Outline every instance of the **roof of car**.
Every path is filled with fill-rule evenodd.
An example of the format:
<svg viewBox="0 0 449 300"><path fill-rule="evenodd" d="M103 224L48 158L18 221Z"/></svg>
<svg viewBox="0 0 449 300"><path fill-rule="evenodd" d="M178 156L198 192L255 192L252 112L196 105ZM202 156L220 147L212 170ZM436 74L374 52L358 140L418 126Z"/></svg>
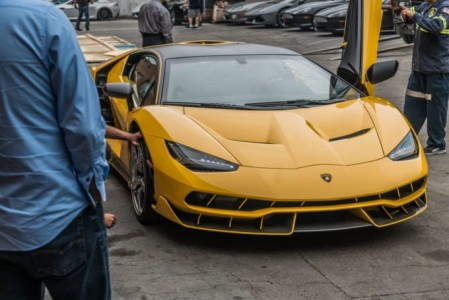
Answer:
<svg viewBox="0 0 449 300"><path fill-rule="evenodd" d="M152 48L160 54L164 59L188 57L215 56L230 55L299 55L298 53L288 49L260 44L256 44L236 42L210 41L195 41L191 42L186 42L175 44L169 44L158 46Z"/></svg>

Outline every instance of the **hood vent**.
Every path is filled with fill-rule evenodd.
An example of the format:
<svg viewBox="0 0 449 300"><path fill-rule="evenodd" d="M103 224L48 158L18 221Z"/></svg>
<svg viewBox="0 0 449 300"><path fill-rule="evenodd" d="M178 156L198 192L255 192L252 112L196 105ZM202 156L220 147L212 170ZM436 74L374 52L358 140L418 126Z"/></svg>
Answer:
<svg viewBox="0 0 449 300"><path fill-rule="evenodd" d="M342 136L329 139L329 142L332 142L340 140L353 138L359 136L360 136L368 132L372 128L365 128L367 129L363 129L350 134L344 135Z"/></svg>

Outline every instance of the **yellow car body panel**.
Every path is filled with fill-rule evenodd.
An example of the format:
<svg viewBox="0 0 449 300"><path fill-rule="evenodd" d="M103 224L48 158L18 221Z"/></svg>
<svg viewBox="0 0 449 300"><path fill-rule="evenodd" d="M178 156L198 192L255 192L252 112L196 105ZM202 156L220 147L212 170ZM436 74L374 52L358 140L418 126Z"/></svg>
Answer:
<svg viewBox="0 0 449 300"><path fill-rule="evenodd" d="M367 79L366 73L369 68L377 61L377 55L381 25L383 12L381 7L382 5L382 1L364 1L363 12L364 17L363 20L363 42L362 49L365 49L364 54L362 58L362 68L363 72L360 74L363 84L367 87L369 96L374 94L374 87Z"/></svg>
<svg viewBox="0 0 449 300"><path fill-rule="evenodd" d="M170 107L156 107L144 108L132 113L130 120L137 123L152 154L155 171L155 197L157 201L154 208L158 213L183 226L205 230L249 234L288 235L295 231L293 226L286 232L233 231L231 225L228 230L200 226L201 222L195 225L181 221L173 209L183 211L198 216L216 216L228 220L235 219L252 220L270 217L274 214L294 213L294 222L300 222L301 214L341 210L350 212L371 222L363 207L398 207L414 201L425 194L425 183L412 195L399 200L378 199L369 203L338 204L338 200L373 196L391 191L392 186L402 187L426 176L428 171L426 161L422 159L409 160L397 163L385 157L410 130L402 118L397 108L382 99L370 97L361 104L360 99L343 108L328 106L314 109L274 112L260 112L211 110L190 108L183 110ZM349 143L345 140L333 142L335 147L328 148L322 145L332 142L319 136L307 126L310 133L300 137L309 142L317 139L316 144L311 144L308 151L294 137L284 138L285 133L276 132L270 137L268 119L275 119L276 113L286 128L296 128L303 131L298 125L298 118L320 125L328 137L347 134L340 128L334 128L329 124L341 113L340 109L347 109L349 114L342 113L348 121L357 123L359 127L351 124L349 132L359 129L372 128L374 124L385 131L378 136L375 131ZM322 205L310 207L266 208L254 211L232 211L189 205L185 200L191 192L196 192L272 202L336 201L336 205ZM177 142L242 165L237 171L223 174L207 173L193 173L172 159L167 149L166 140ZM352 105L377 111L375 119L351 116ZM364 148L373 140L380 140L387 147L363 154L359 149ZM255 128L242 129L251 124L255 127L258 120L264 129L253 135ZM389 226L407 220L410 216L387 224L372 224L377 227ZM320 174L332 174L332 185L322 180ZM329 158L328 164L318 163L324 156ZM300 164L300 157L308 157L307 162ZM384 181L375 180L384 173ZM122 160L128 160L130 155L123 155ZM395 125L395 130L391 130L391 124ZM367 174L363 178L358 174ZM424 156L420 149L420 157ZM375 149L377 144L372 142ZM223 119L228 122L219 122Z"/></svg>

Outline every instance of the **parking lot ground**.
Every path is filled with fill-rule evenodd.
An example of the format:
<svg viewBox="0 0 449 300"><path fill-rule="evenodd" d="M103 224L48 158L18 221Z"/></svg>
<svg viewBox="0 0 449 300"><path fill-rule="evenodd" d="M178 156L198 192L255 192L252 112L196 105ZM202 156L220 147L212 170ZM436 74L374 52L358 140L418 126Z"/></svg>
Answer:
<svg viewBox="0 0 449 300"><path fill-rule="evenodd" d="M449 208L448 201L449 171L448 154L428 158L430 169L428 187L429 209L420 216L396 226L380 230L370 229L322 233L298 234L287 237L260 237L218 234L188 230L167 222L154 226L142 226L134 217L128 189L113 172L107 181L108 200L105 210L117 214L118 224L108 232L110 240L110 261L113 293L114 299L305 299L449 299ZM318 50L338 47L342 37L310 31L218 24L206 24L200 29L192 31L180 26L174 28L174 41L214 39L253 42L281 46L304 53ZM376 95L389 99L400 108L403 104L403 99L410 68L411 48L407 47L380 53L379 60L396 59L401 63L395 78L376 86ZM93 22L90 33L96 35L116 35L138 45L140 40L136 21L129 18L106 22ZM322 53L308 54L309 58L333 71L338 67L339 49ZM405 45L401 40L394 38L381 43L381 47L389 48ZM385 33L382 38L394 37L393 33ZM426 136L422 133L419 138L425 143Z"/></svg>

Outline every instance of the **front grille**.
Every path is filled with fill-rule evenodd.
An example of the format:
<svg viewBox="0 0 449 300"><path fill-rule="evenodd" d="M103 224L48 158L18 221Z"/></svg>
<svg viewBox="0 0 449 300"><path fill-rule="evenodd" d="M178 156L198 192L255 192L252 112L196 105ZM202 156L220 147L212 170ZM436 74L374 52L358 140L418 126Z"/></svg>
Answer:
<svg viewBox="0 0 449 300"><path fill-rule="evenodd" d="M427 198L425 193L420 197L402 206L397 207L379 206L367 208L363 209L374 223L380 226L395 222L401 220L405 219L416 214L426 207L427 203Z"/></svg>
<svg viewBox="0 0 449 300"><path fill-rule="evenodd" d="M423 177L413 182L382 193L369 195L361 197L347 198L343 199L327 200L281 201L276 201L242 198L197 192L192 192L186 197L185 202L190 205L222 210L247 211L255 211L268 208L288 208L309 207L332 206L348 204L365 203L380 200L385 200L396 201L408 196L419 190L425 185L427 177Z"/></svg>
<svg viewBox="0 0 449 300"><path fill-rule="evenodd" d="M253 219L245 219L229 217L218 217L200 214L195 214L184 212L173 207L172 208L173 210L182 223L188 226L198 228L220 231L243 232L250 233L283 234L287 234L292 232L295 221L296 213L289 213L275 214Z"/></svg>
<svg viewBox="0 0 449 300"><path fill-rule="evenodd" d="M346 230L368 227L375 225L380 227L391 225L412 217L423 211L427 206L426 194L422 194L419 198L413 200L408 203L396 208L384 206L378 206L366 208L319 212L293 213L274 213L256 218L238 218L230 216L213 216L200 213L190 213L182 211L173 206L171 208L183 225L193 228L225 232L253 234L273 234L286 235L296 232L316 232ZM360 212L365 212L365 216Z"/></svg>

